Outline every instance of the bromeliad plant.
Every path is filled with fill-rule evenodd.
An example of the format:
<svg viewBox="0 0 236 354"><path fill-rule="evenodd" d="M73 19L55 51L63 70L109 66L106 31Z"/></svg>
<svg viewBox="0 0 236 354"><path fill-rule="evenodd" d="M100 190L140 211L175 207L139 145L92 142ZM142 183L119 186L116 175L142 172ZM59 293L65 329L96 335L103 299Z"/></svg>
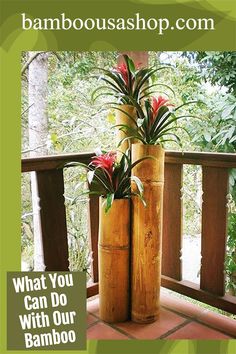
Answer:
<svg viewBox="0 0 236 354"><path fill-rule="evenodd" d="M90 186L92 183L92 188L82 193L83 194L93 194L102 196L106 205L105 211L108 212L112 205L114 199L118 199L129 198L134 195L140 198L145 206L145 202L143 198L143 185L137 176L131 176L131 169L145 159L144 158L132 163L131 162L130 151L123 153L121 158L118 162L116 152L105 152L99 151L96 156L92 157L92 160L89 165L75 162L66 165L69 166L81 166L87 169L87 179ZM131 191L131 181L136 185L136 191ZM75 202L81 195L74 200Z"/></svg>
<svg viewBox="0 0 236 354"><path fill-rule="evenodd" d="M181 145L181 141L177 134L176 134L175 130L179 128L184 130L188 133L185 128L181 127L176 124L178 120L189 117L198 117L191 115L177 115L178 110L184 106L198 102L196 101L187 102L177 107L170 103L169 104L169 100L161 96L157 97L159 98L152 97L146 100L145 101L143 107L132 99L132 105L136 108L137 112L138 119L136 121L130 117L135 125L134 127L122 124L116 125L119 129L124 131L127 137L126 137L120 141L119 145L124 141L130 139L134 139L139 141L145 144L155 145L160 144L167 141L173 141Z"/></svg>
<svg viewBox="0 0 236 354"><path fill-rule="evenodd" d="M138 103L143 99L151 94L150 90L155 86L163 86L168 88L171 90L167 85L159 83L149 84L149 81L152 76L156 72L163 69L170 68L170 66L153 67L145 68L139 68L138 64L135 68L135 65L131 58L127 55L123 55L123 63L114 68L110 70L107 70L103 68L96 68L104 73L100 76L95 76L106 84L98 87L92 94L92 99L95 101L98 97L103 96L113 96L116 100L118 104L124 104L133 105L133 101L136 101Z"/></svg>

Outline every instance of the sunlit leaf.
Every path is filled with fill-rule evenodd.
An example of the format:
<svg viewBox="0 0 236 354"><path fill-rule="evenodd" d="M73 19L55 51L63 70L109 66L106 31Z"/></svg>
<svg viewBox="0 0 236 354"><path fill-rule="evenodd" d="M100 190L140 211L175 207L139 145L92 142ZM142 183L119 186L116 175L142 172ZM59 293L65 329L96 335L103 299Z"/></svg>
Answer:
<svg viewBox="0 0 236 354"><path fill-rule="evenodd" d="M91 184L94 177L95 171L96 170L92 171L88 171L87 176L88 183Z"/></svg>
<svg viewBox="0 0 236 354"><path fill-rule="evenodd" d="M114 113L110 112L109 112L107 116L107 120L109 123L114 124L116 120L115 117Z"/></svg>

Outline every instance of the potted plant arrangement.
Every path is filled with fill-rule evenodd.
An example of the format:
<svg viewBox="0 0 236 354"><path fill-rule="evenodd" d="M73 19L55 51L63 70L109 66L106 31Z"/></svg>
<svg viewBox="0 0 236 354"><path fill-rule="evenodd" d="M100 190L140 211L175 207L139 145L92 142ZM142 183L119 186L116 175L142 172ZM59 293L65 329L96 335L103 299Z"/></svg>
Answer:
<svg viewBox="0 0 236 354"><path fill-rule="evenodd" d="M134 175L130 176L133 168L143 161L146 157L131 163L130 152L126 154L122 153L122 157L118 162L117 157L117 152L105 152L99 151L92 159L91 163L88 165L74 162L73 166L78 165L88 169L87 177L89 184L93 183L93 190L88 190L83 193L95 194L100 196L99 225L99 282L100 304L100 315L101 319L107 322L118 322L127 320L129 316L129 284L130 278L129 274L130 254L130 197L137 197L145 204L143 197L143 186L140 180ZM131 191L131 180L136 186L136 191Z"/></svg>
<svg viewBox="0 0 236 354"><path fill-rule="evenodd" d="M150 84L149 80L156 71L169 67L165 66L157 68L137 68L128 56L124 55L122 64L111 70L99 69L105 74L99 78L105 83L94 91L92 96L94 100L103 95L112 95L117 101L110 103L117 113L115 126L118 130L118 147L122 150L115 152L101 152L93 158L89 165L81 165L88 170L88 181L91 187L86 193L100 195L99 226L99 276L100 316L102 320L109 322L123 321L129 318L129 278L131 274L131 313L133 321L143 323L155 321L159 313L159 301L161 274L162 213L164 178L164 151L162 144L170 140L180 143L180 139L175 131L178 120L187 116L176 114L183 106L194 102L188 102L176 107L166 98L161 96L157 98L150 97L152 88L156 86L165 86L173 92L170 87L162 83ZM131 241L131 268L129 259Z"/></svg>
<svg viewBox="0 0 236 354"><path fill-rule="evenodd" d="M123 124L134 128L137 118L137 114L135 106L135 103L141 104L143 99L151 94L150 90L157 86L163 86L167 87L171 90L167 85L159 83L149 84L150 78L158 71L163 69L170 68L170 66L151 67L145 68L139 67L139 65L135 65L131 58L126 55L123 55L123 62L119 65L111 70L107 70L103 68L96 68L104 74L96 77L105 83L100 86L92 93L92 99L95 100L101 96L111 96L117 100L110 103L116 111L116 125ZM130 140L125 140L126 134L125 130L119 130L117 133L117 143L122 142L119 147L121 151L125 152L129 147Z"/></svg>
<svg viewBox="0 0 236 354"><path fill-rule="evenodd" d="M188 102L180 106L176 107L165 98L160 95L158 98L152 97L144 102L144 107L137 103L134 103L138 116L136 124L134 128L126 125L119 125L120 130L125 130L127 137L123 139L134 139L140 143L132 144L132 159L133 163L137 160L142 159L146 156L151 156L155 159L144 160L137 166L135 166L132 172L140 179L144 186L144 197L147 205L144 209L140 204L138 200L132 199L132 212L131 216L132 224L132 239L131 252L132 256L131 265L132 272L131 273L131 313L133 321L143 323L153 322L157 319L160 308L159 299L161 279L161 254L162 232L162 214L164 179L164 151L162 144L167 141L174 141L180 144L180 140L175 131L178 127L175 122L187 116L181 115L177 116L176 114L179 109L185 105L194 102ZM132 190L135 191L136 187L132 184Z"/></svg>

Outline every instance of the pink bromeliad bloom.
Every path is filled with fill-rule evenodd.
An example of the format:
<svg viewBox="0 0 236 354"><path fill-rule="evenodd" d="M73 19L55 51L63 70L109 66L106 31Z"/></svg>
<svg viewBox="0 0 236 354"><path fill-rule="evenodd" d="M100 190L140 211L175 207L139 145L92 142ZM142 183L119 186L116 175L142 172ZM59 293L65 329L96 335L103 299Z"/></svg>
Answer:
<svg viewBox="0 0 236 354"><path fill-rule="evenodd" d="M120 73L122 77L126 84L128 84L128 72L127 67L125 63L122 63L116 67L115 70L119 73Z"/></svg>
<svg viewBox="0 0 236 354"><path fill-rule="evenodd" d="M165 106L175 106L172 104L168 103L169 99L164 98L163 96L159 96L157 99L154 97L152 97L152 108L154 115L156 115L160 107Z"/></svg>
<svg viewBox="0 0 236 354"><path fill-rule="evenodd" d="M169 100L170 99L167 99L160 95L157 99L154 97L152 97L152 110L153 114L152 116L152 120L154 120L157 114L159 109L161 108L159 107L166 106L174 106L173 104L169 103L168 104Z"/></svg>
<svg viewBox="0 0 236 354"><path fill-rule="evenodd" d="M115 165L117 155L116 152L107 152L107 153L97 156L92 157L92 162L91 164L97 168L100 168L107 172L110 178L112 178L114 163Z"/></svg>

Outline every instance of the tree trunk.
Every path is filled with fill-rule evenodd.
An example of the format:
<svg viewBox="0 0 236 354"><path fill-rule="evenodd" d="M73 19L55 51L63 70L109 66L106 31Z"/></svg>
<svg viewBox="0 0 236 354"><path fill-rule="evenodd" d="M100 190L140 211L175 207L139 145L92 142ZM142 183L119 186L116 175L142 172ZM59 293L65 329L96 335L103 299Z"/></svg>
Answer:
<svg viewBox="0 0 236 354"><path fill-rule="evenodd" d="M42 53L33 60L29 65L28 78L29 110L28 118L29 122L29 141L30 157L35 157L41 155L46 155L47 153L46 141L48 133L47 102L47 92L48 70L48 53ZM38 193L35 173L31 172L31 187L32 199L33 217L34 239L34 271L42 271L45 269L43 253L41 227L39 213L39 206ZM30 56L34 55L34 52L29 52Z"/></svg>

